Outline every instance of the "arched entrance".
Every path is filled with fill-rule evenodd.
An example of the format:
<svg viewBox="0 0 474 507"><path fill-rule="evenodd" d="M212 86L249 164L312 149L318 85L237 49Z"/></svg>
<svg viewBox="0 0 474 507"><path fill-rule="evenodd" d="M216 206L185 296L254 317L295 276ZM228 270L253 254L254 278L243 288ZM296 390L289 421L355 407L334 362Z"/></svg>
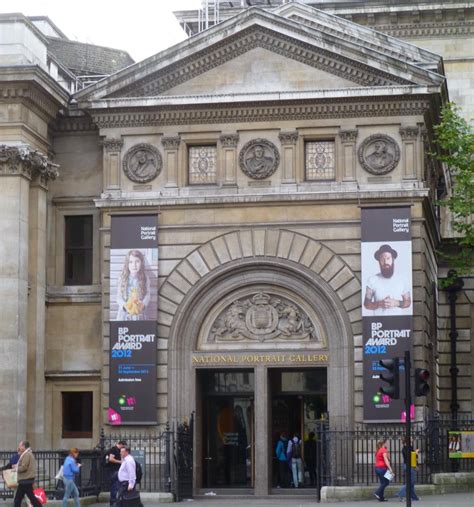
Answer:
<svg viewBox="0 0 474 507"><path fill-rule="evenodd" d="M175 302L177 308L170 329L168 355L168 403L170 416L178 418L186 417L192 411L196 411L195 470L195 485L199 488L205 486L206 478L204 459L208 450L205 431L216 431L225 445L239 445L230 420L245 407L248 429L247 442L254 446L250 456L253 473L250 482L257 494L268 494L272 484L273 427L272 418L275 396L282 396L282 374L324 369L327 382L327 408L331 421L339 426L350 425L353 418L353 332L344 299L339 297L337 285L342 287L354 278L345 265L325 247L307 238L304 252L300 252L298 263L291 259L291 247L285 256L267 255L264 248L260 255L242 255L238 258L230 259L229 238L220 238L227 250L227 260L211 267L201 252L193 252L182 269L177 266L179 277L193 265L194 273L202 261L200 277L195 276L186 294ZM240 372L252 379L251 396L239 392L239 403L219 401L209 409L209 372ZM163 284L161 295L166 297L173 292ZM213 255L217 261L219 254L213 248ZM337 275L346 282L334 281ZM248 477L248 473L242 471L240 477ZM251 247L253 252L257 244L254 240ZM328 282L323 276L330 271ZM305 257L307 251L315 253ZM286 375L286 383L291 376Z"/></svg>

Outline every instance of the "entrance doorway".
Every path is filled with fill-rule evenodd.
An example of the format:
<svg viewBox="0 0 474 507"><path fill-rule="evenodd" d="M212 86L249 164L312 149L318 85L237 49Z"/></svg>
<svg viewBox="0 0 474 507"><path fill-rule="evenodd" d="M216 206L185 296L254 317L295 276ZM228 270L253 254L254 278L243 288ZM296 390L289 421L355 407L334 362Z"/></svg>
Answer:
<svg viewBox="0 0 474 507"><path fill-rule="evenodd" d="M303 460L308 465L304 473L304 487L316 486L314 474L310 474L309 467L316 466L311 457L315 444L310 443L310 436L311 432L317 433L317 426L327 415L327 368L311 368L298 370L292 369L285 370L275 369L270 371L270 383L272 402L271 406L272 436L272 486L290 487L291 481L290 473L282 481L280 477L281 471L275 451L280 435L284 432L289 440L297 434L303 443L302 449Z"/></svg>
<svg viewBox="0 0 474 507"><path fill-rule="evenodd" d="M207 488L254 488L254 374L252 370L238 371L212 371L206 370L201 372L201 378L203 410L203 486Z"/></svg>

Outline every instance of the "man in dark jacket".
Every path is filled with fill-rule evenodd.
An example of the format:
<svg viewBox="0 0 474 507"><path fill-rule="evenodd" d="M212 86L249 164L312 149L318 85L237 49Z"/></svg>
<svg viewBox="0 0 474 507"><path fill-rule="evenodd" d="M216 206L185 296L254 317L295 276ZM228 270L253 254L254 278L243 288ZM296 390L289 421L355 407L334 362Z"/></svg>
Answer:
<svg viewBox="0 0 474 507"><path fill-rule="evenodd" d="M315 434L314 432L310 432L307 439L304 444L304 451L305 461L306 467L309 473L311 486L316 486L316 447Z"/></svg>

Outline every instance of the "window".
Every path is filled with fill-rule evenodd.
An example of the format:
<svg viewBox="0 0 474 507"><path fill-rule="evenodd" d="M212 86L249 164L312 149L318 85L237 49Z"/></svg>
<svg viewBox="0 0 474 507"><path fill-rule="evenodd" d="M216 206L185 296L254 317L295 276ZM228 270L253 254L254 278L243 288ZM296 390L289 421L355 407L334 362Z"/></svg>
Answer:
<svg viewBox="0 0 474 507"><path fill-rule="evenodd" d="M210 184L216 184L217 180L216 162L217 156L217 151L216 146L193 146L189 148L189 185Z"/></svg>
<svg viewBox="0 0 474 507"><path fill-rule="evenodd" d="M335 162L334 153L335 145L333 141L310 141L305 143L305 176L307 181L314 181L335 180Z"/></svg>
<svg viewBox="0 0 474 507"><path fill-rule="evenodd" d="M65 216L65 285L92 285L93 234L92 215L78 215L76 216Z"/></svg>
<svg viewBox="0 0 474 507"><path fill-rule="evenodd" d="M93 392L62 392L62 438L92 438Z"/></svg>

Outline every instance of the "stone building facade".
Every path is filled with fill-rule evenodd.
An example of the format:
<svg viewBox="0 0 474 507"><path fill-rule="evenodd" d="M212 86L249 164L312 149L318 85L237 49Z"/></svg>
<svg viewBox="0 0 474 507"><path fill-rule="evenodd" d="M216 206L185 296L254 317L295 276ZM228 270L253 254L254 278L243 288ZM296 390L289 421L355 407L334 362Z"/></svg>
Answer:
<svg viewBox="0 0 474 507"><path fill-rule="evenodd" d="M36 63L1 67L0 133L3 145L0 152L2 245L2 355L0 408L4 448L26 435L38 447L94 446L108 420L110 367L110 307L116 303L110 280L112 216L155 213L158 217L158 295L156 387L156 423L196 415L195 466L197 487L206 484L205 458L213 444L207 435L225 432L229 417L246 424L253 462L252 485L259 494L268 493L276 415L290 411L300 414L292 423L304 432L304 419L327 417L337 427L349 428L363 421L361 271L361 207L410 206L413 253L414 363L432 371L431 395L417 400L418 420L436 412L449 413L449 355L446 344L447 314L436 281L441 272L436 254L442 231L435 202L437 191L450 183L448 170L431 160L433 131L441 105L449 99L443 59L434 53L304 5L292 3L271 11L249 8L186 41L71 94ZM458 303L460 412L472 413L472 289L468 281ZM378 141L391 157L374 172L363 146ZM88 414L83 427L69 427L71 414ZM305 392L300 379L312 378L313 389ZM42 37L30 27L29 36Z"/></svg>

